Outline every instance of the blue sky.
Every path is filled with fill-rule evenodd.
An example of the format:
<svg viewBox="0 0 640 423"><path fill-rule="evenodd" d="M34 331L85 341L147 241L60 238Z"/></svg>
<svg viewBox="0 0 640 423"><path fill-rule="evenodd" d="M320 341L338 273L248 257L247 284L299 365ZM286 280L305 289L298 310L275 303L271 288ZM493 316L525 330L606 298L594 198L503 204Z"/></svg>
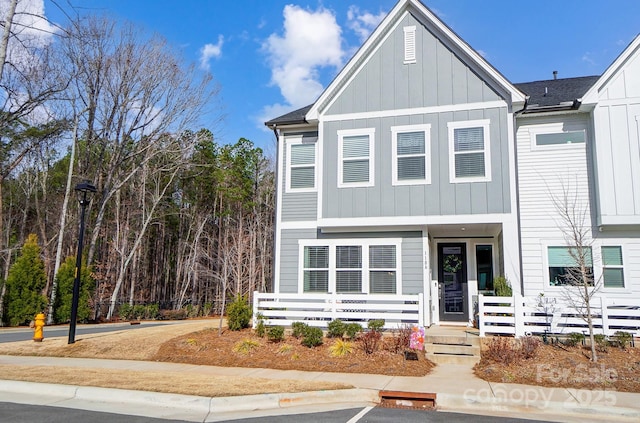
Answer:
<svg viewBox="0 0 640 423"><path fill-rule="evenodd" d="M148 31L160 33L189 61L212 73L221 88L218 104L224 115L222 123L202 122L213 129L219 143L232 143L243 137L273 153L274 136L261 125L265 120L313 102L360 45L365 37L394 5L396 0L325 0L319 1L287 0L35 0L27 0L44 5L46 17L59 24L65 24L65 14L99 13L139 24ZM524 82L552 78L552 70L558 70L560 78L601 74L606 68L640 31L640 2L633 0L539 0L527 2L499 0L422 0L448 25L512 82Z"/></svg>

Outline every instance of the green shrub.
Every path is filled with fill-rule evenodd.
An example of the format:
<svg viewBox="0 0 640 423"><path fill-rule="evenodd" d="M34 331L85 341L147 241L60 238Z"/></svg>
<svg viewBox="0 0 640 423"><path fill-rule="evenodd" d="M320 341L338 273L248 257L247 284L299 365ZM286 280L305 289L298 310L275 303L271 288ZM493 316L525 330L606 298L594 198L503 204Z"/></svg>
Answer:
<svg viewBox="0 0 640 423"><path fill-rule="evenodd" d="M317 327L308 327L305 332L301 344L310 348L321 345L323 342L323 333L321 329Z"/></svg>
<svg viewBox="0 0 640 423"><path fill-rule="evenodd" d="M58 323L69 322L71 317L71 306L73 294L73 286L75 281L76 261L76 257L67 257L60 267L56 276L57 284L57 291L54 306L54 320ZM93 315L90 305L90 301L95 284L90 268L83 263L81 268L80 291L80 295L78 303L77 320L81 322L89 320Z"/></svg>
<svg viewBox="0 0 640 423"><path fill-rule="evenodd" d="M267 338L272 342L279 342L283 340L284 340L284 327L280 326L272 326L274 327L269 327L267 331Z"/></svg>
<svg viewBox="0 0 640 423"><path fill-rule="evenodd" d="M329 323L327 328L328 330L328 337L331 338L342 338L345 332L346 328L344 323L339 319L335 319Z"/></svg>
<svg viewBox="0 0 640 423"><path fill-rule="evenodd" d="M603 352L605 353L608 351L609 343L605 335L603 334L595 334L594 337L596 348L599 352Z"/></svg>
<svg viewBox="0 0 640 423"><path fill-rule="evenodd" d="M507 278L504 276L498 276L494 278L494 288L496 296L500 296L509 297L513 296L513 293L511 285Z"/></svg>
<svg viewBox="0 0 640 423"><path fill-rule="evenodd" d="M261 314L257 313L259 314L256 317L257 322L256 324L255 331L256 335L260 337L264 337L266 333L266 327L264 323L264 318Z"/></svg>
<svg viewBox="0 0 640 423"><path fill-rule="evenodd" d="M248 304L247 300L245 296L237 296L227 309L228 328L233 331L238 331L248 327L252 316L252 311Z"/></svg>
<svg viewBox="0 0 640 423"><path fill-rule="evenodd" d="M146 309L144 305L134 305L132 315L133 313L133 319L138 320L139 320L143 319L145 315Z"/></svg>
<svg viewBox="0 0 640 423"><path fill-rule="evenodd" d="M209 316L212 313L213 309L213 303L209 302L205 303L202 309L202 315L205 317Z"/></svg>
<svg viewBox="0 0 640 423"><path fill-rule="evenodd" d="M304 336L308 328L308 325L302 322L293 322L291 326L292 328L292 335L296 338L300 338Z"/></svg>
<svg viewBox="0 0 640 423"><path fill-rule="evenodd" d="M569 334L567 339L565 339L564 344L564 345L574 347L580 344L582 344L585 338L584 334L576 332L574 332Z"/></svg>
<svg viewBox="0 0 640 423"><path fill-rule="evenodd" d="M132 316L133 308L129 303L124 303L120 305L118 314L121 320L130 320Z"/></svg>
<svg viewBox="0 0 640 423"><path fill-rule="evenodd" d="M368 328L370 331L381 332L385 324L385 320L383 319L376 319L374 320L369 320L368 323Z"/></svg>
<svg viewBox="0 0 640 423"><path fill-rule="evenodd" d="M145 319L152 319L154 320L158 318L159 314L159 306L156 302L156 304L150 304L146 306L145 307Z"/></svg>
<svg viewBox="0 0 640 423"><path fill-rule="evenodd" d="M362 326L360 324L356 323L348 323L345 328L345 332L348 338L352 340L354 340L362 330Z"/></svg>
<svg viewBox="0 0 640 423"><path fill-rule="evenodd" d="M616 331L609 342L614 346L625 350L627 346L631 344L632 338L632 334L628 332L620 331Z"/></svg>

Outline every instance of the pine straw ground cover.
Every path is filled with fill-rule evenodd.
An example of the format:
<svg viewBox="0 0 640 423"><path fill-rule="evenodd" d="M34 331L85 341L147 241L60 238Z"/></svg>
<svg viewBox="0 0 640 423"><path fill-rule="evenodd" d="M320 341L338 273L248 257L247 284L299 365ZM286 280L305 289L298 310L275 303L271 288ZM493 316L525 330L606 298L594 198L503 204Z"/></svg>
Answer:
<svg viewBox="0 0 640 423"><path fill-rule="evenodd" d="M512 338L500 338L486 339L483 345L482 359L474 368L475 374L482 379L493 382L526 384L550 387L558 387L588 389L603 389L628 392L640 392L640 349L636 340L636 347L619 348L609 346L605 351L598 351L598 363L590 362L590 349L580 345L571 347L560 343L544 344L538 341L537 346L522 349L520 343Z"/></svg>
<svg viewBox="0 0 640 423"><path fill-rule="evenodd" d="M329 349L337 340L324 337L322 345L311 348L303 346L300 339L287 335L282 342L272 342L258 336L250 329L239 331L224 330L220 337L214 328L189 334L172 339L162 345L153 359L159 361L181 362L206 365L312 371L324 372L364 373L406 376L423 376L429 373L435 365L419 353L417 361L405 359L402 351L394 352L392 336L384 336L382 346L371 354L366 354L358 341L353 343L352 351L341 357L333 357ZM235 346L242 342L256 345L245 352L234 351Z"/></svg>

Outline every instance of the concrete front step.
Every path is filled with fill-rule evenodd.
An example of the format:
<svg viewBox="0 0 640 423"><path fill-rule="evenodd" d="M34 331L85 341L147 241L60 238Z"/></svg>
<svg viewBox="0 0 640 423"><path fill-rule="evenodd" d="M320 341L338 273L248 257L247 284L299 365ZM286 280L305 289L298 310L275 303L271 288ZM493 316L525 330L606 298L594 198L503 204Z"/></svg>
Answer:
<svg viewBox="0 0 640 423"><path fill-rule="evenodd" d="M437 364L447 364L468 365L473 366L481 360L479 356L460 355L438 354L430 353L426 353L426 358L433 362Z"/></svg>
<svg viewBox="0 0 640 423"><path fill-rule="evenodd" d="M465 334L447 335L429 335L425 336L425 350L427 358L437 364L458 364L473 365L479 362L481 353L480 338L473 334L463 333Z"/></svg>

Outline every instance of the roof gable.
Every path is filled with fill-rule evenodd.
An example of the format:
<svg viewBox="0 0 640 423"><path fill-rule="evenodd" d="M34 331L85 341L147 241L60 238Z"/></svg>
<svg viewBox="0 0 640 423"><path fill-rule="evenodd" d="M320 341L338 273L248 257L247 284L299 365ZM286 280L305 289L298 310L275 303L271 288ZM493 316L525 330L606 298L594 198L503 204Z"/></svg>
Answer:
<svg viewBox="0 0 640 423"><path fill-rule="evenodd" d="M379 44L383 42L388 35L397 25L400 19L408 13L412 14L417 18L426 22L438 30L439 36L445 39L456 48L466 59L475 63L480 69L509 95L512 103L524 103L526 97L521 92L474 50L422 3L418 0L400 0L358 51L341 71L307 113L306 118L309 121L317 120L319 116L355 73L359 70Z"/></svg>
<svg viewBox="0 0 640 423"><path fill-rule="evenodd" d="M625 86L619 89L623 91L622 96L627 96L640 97L640 33L635 38L607 69L591 88L587 91L583 98L583 104L588 105L592 105L601 100L600 96L607 88L612 86L620 77L628 77ZM625 70L630 67L628 76L624 75L626 71Z"/></svg>

